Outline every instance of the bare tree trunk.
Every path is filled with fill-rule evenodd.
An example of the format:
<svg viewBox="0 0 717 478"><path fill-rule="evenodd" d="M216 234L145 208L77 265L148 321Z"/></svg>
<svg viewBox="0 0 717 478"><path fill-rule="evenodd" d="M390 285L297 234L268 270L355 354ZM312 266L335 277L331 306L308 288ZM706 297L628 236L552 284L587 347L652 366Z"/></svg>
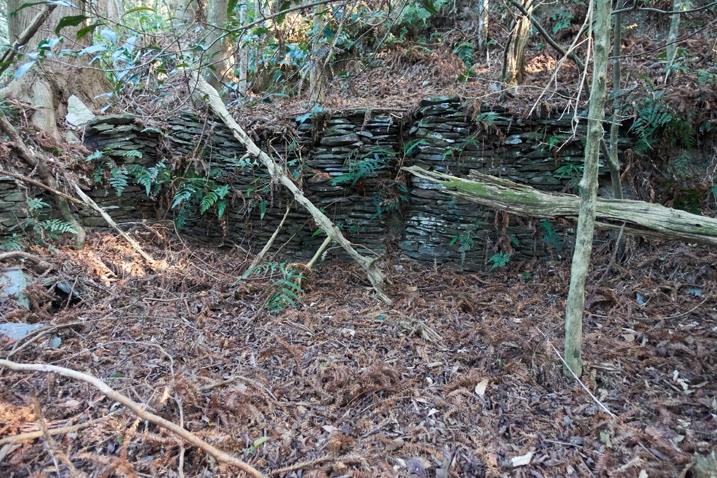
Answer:
<svg viewBox="0 0 717 478"><path fill-rule="evenodd" d="M524 52L530 36L531 21L530 17L534 9L534 0L523 0L523 10L528 13L518 16L505 51L503 71L503 79L506 84L513 86L521 84L523 80L524 70Z"/></svg>
<svg viewBox="0 0 717 478"><path fill-rule="evenodd" d="M616 199L623 199L623 195L620 171L620 161L618 155L618 146L620 123L621 94L619 94L621 87L621 41L622 13L618 12L613 17L613 59L612 63L613 69L613 82L612 89L615 95L613 101L613 110L612 121L610 127L610 142L607 149L608 166L611 174L611 183L613 191L613 197ZM616 7L618 10L622 8L623 0L618 0Z"/></svg>
<svg viewBox="0 0 717 478"><path fill-rule="evenodd" d="M249 56L249 46L246 44L240 44L238 74L238 90L240 94L246 94L248 83L247 79ZM243 3L240 7L239 17L241 27L244 27L247 22L247 12L246 5Z"/></svg>
<svg viewBox="0 0 717 478"><path fill-rule="evenodd" d="M487 50L488 22L489 0L478 0L477 6L478 12L478 21L477 46L479 51L484 52Z"/></svg>
<svg viewBox="0 0 717 478"><path fill-rule="evenodd" d="M320 104L324 102L325 98L327 78L324 59L327 54L329 49L324 37L323 31L326 25L324 17L322 13L324 6L315 6L312 21L312 46L311 61L309 75L309 104Z"/></svg>
<svg viewBox="0 0 717 478"><path fill-rule="evenodd" d="M566 305L565 340L564 354L565 361L564 374L569 377L573 375L580 377L582 373L582 322L585 299L585 286L590 260L595 223L600 144L603 133L604 110L606 95L606 85L611 9L611 2L603 0L594 0L595 9L594 50L594 65L590 100L586 150L583 177L580 182L581 201L577 228L575 249L572 262L570 287Z"/></svg>
<svg viewBox="0 0 717 478"><path fill-rule="evenodd" d="M82 68L84 59L63 58L61 63L54 57L37 63L20 78L12 82L0 92L0 96L12 97L30 104L35 108L30 122L40 130L47 133L58 141L62 139L57 126L58 121L62 121L66 112L67 99L74 94L92 109L97 109L104 105L102 94L112 90L103 72L94 68L85 68L75 71L73 67ZM32 52L41 40L56 37L54 29L62 17L87 14L84 2L75 2L79 5L78 9L59 5L35 35L23 48L23 52L28 53ZM18 37L43 6L35 5L19 11L12 17L8 27L11 42ZM76 40L76 31L84 25L73 27L65 27L60 34L66 39L60 48L78 50L90 45L91 35L87 35L81 40ZM23 0L8 0L8 10L13 13L23 4ZM59 47L53 53L58 55Z"/></svg>
<svg viewBox="0 0 717 478"><path fill-rule="evenodd" d="M673 14L671 20L670 31L669 29L666 57L667 61L665 75L665 84L668 80L677 52L677 38L679 34L679 30L681 17L681 14ZM690 9L690 0L673 0L673 5L672 10L676 12L681 12Z"/></svg>
<svg viewBox="0 0 717 478"><path fill-rule="evenodd" d="M222 84L232 80L234 76L233 73L233 47L223 30L228 21L227 2L220 0L211 0L208 2L207 15L207 26L210 30L208 37L209 47L207 51L207 57L206 61L209 68L206 76L209 83L216 89L221 89Z"/></svg>

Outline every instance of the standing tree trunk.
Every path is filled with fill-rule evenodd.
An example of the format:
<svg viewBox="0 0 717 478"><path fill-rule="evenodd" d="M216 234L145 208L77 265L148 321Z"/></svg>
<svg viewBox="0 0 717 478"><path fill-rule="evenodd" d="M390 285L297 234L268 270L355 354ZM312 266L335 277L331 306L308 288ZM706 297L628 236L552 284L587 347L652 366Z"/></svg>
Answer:
<svg viewBox="0 0 717 478"><path fill-rule="evenodd" d="M227 2L220 0L210 0L208 3L207 14L207 26L210 30L207 40L209 44L207 52L207 64L209 68L206 76L209 83L217 90L221 90L222 84L233 79L233 47L224 30L228 20Z"/></svg>
<svg viewBox="0 0 717 478"><path fill-rule="evenodd" d="M478 0L478 4L477 8L478 18L477 47L480 52L485 52L487 49L488 25L488 20L489 0Z"/></svg>
<svg viewBox="0 0 717 478"><path fill-rule="evenodd" d="M666 55L667 62L665 74L665 83L668 81L677 52L677 39L679 32L681 14L677 13L672 15L670 28L668 36L668 41ZM675 12L682 12L687 10L690 8L690 4L689 0L673 0L673 5L672 10Z"/></svg>
<svg viewBox="0 0 717 478"><path fill-rule="evenodd" d="M572 262L570 288L566 305L565 344L564 351L565 361L564 374L569 377L573 374L579 378L582 374L582 322L585 299L585 286L590 260L595 222L600 144L603 133L602 123L605 112L607 66L610 40L609 36L611 11L611 2L603 0L594 0L595 15L594 40L594 64L590 99L586 149L583 176L579 184L581 199L576 237L575 249Z"/></svg>
<svg viewBox="0 0 717 478"><path fill-rule="evenodd" d="M80 40L76 40L76 33L84 24L62 28L60 33L64 38L64 43L58 45L44 61L38 61L30 70L0 91L0 96L11 97L30 104L35 108L30 122L38 129L47 133L58 141L62 139L57 127L58 121L63 121L69 96L74 94L91 109L98 109L105 104L102 95L112 89L103 72L95 68L75 69L85 65L86 59L80 58L64 57L57 61L60 50L79 50L90 45L92 35L86 35ZM85 2L80 1L77 8L58 6L31 40L23 46L22 53L26 55L34 51L41 40L56 38L55 29L62 17L88 15ZM44 5L40 4L17 11L25 2L21 0L7 0L8 12L18 12L9 17L8 31L10 42L14 42ZM29 62L28 56L19 59L20 63Z"/></svg>
<svg viewBox="0 0 717 478"><path fill-rule="evenodd" d="M623 199L623 195L620 171L620 163L618 153L618 147L620 123L621 96L620 92L621 86L621 41L622 13L619 12L614 15L613 34L613 58L612 62L613 70L613 78L612 91L614 92L612 121L610 127L609 144L607 148L608 167L610 171L614 199ZM623 0L617 0L616 9L621 9L623 4Z"/></svg>
<svg viewBox="0 0 717 478"><path fill-rule="evenodd" d="M329 52L329 50L324 33L324 29L326 25L324 13L325 6L315 6L312 19L312 47L309 76L309 103L312 105L324 103L327 84L327 76L325 66L325 59Z"/></svg>
<svg viewBox="0 0 717 478"><path fill-rule="evenodd" d="M242 42L245 33L242 33L242 37L239 41L238 79L238 92L241 94L246 94L248 85L248 78L249 50L249 46L246 42ZM247 11L246 4L241 4L239 12L239 24L243 29L247 23Z"/></svg>
<svg viewBox="0 0 717 478"><path fill-rule="evenodd" d="M524 70L524 52L529 39L531 26L531 21L530 17L535 7L533 0L523 0L522 4L524 11L528 14L520 14L516 20L505 50L503 72L503 80L507 85L514 86L521 84L523 80Z"/></svg>

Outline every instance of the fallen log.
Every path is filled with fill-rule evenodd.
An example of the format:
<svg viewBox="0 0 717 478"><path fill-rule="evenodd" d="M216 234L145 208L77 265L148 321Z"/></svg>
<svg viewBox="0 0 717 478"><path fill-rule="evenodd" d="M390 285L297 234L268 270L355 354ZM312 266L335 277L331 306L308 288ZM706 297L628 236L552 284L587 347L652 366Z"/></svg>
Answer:
<svg viewBox="0 0 717 478"><path fill-rule="evenodd" d="M440 184L446 188L446 193L506 212L518 215L545 218L563 217L576 219L578 215L580 197L570 194L542 192L526 185L519 184L509 180L488 175L472 170L468 179L457 177L434 171L429 171L417 166L411 166L402 168L417 177ZM618 229L625 223L625 232L641 236L673 240L691 241L709 245L717 245L717 219L670 208L657 204L631 200L604 199L598 198L596 210L596 226L605 229Z"/></svg>
<svg viewBox="0 0 717 478"><path fill-rule="evenodd" d="M249 156L258 158L268 171L272 179L280 183L291 192L295 200L309 212L318 226L334 241L340 245L365 271L378 296L386 303L390 304L391 300L386 293L387 279L377 264L377 260L364 257L357 252L335 224L308 199L293 181L276 162L257 146L233 118L226 108L215 89L204 80L195 70L191 75L195 98L208 104L211 109L231 130L235 138L245 146Z"/></svg>

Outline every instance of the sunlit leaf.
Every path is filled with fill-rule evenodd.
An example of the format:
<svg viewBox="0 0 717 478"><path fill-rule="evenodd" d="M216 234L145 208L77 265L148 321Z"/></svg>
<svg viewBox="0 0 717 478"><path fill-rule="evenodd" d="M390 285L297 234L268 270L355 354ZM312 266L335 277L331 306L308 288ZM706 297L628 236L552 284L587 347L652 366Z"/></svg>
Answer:
<svg viewBox="0 0 717 478"><path fill-rule="evenodd" d="M31 61L22 65L15 71L14 76L15 79L19 79L21 77L36 63L35 61Z"/></svg>
<svg viewBox="0 0 717 478"><path fill-rule="evenodd" d="M111 42L116 43L117 39L117 34L112 30L108 28L104 28L100 31L100 35L104 38Z"/></svg>

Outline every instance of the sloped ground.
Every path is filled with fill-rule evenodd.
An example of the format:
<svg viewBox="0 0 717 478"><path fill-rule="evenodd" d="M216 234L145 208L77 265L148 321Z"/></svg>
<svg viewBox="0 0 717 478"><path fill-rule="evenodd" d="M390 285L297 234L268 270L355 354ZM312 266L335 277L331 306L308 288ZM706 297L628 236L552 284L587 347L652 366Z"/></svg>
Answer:
<svg viewBox="0 0 717 478"><path fill-rule="evenodd" d="M324 263L304 284L303 306L271 316L263 307L272 280L257 277L232 285L249 263L243 252L235 250L196 250L153 230L144 235L146 248L162 265L151 269L117 237L95 234L84 252L64 248L50 259L56 268L44 276L45 284L67 283L83 298L77 303L40 285L32 287L33 313L24 313L10 300L0 307L1 322L42 320L57 330L34 341L2 342L2 356L19 362L55 364L92 374L134 400L148 404L154 412L274 476L301 477L639 476L681 476L695 452L706 453L717 445L717 289L717 254L711 249L681 244L631 244L628 260L611 266L611 252L597 250L591 274L584 333L585 385L594 398L575 381L564 378L556 350L562 350L563 309L569 282L569 263L511 264L505 269L479 274L463 274L395 259L385 263L395 287L393 306L377 302L361 271L350 264ZM139 419L86 384L51 374L4 372L0 372L0 476L237 476L238 470L223 466L164 430ZM55 333L63 340L59 348L51 348L47 339ZM21 440L16 435L39 430L39 437ZM51 430L75 425L79 428L55 434Z"/></svg>

